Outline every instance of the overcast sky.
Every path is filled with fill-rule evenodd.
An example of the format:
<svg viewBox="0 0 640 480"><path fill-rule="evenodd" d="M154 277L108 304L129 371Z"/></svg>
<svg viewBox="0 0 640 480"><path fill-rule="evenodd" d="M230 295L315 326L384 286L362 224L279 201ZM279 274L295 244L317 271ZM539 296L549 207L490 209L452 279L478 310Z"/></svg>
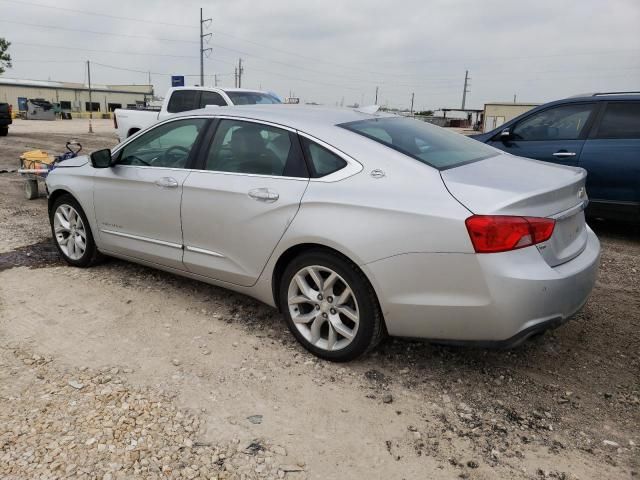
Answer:
<svg viewBox="0 0 640 480"><path fill-rule="evenodd" d="M205 60L205 84L213 85L213 73L219 74L220 86L233 86L234 65L241 56L245 67L243 87L269 89L284 97L291 92L304 101L374 104L375 88L379 86L379 104L407 108L414 91L416 108L460 107L465 72L468 68L471 79L466 107L481 108L486 101L512 101L515 93L519 102L541 102L591 91L640 90L640 0L536 0L527 2L507 0L320 0L223 0L211 1L91 0L0 0L0 36L12 41L13 68L4 73L4 77L82 82L86 80L86 60L91 60L93 83L147 83L148 70L157 93L162 95L170 85L170 74L187 74L187 84L199 84L199 8L203 6L205 18L212 17L211 56Z"/></svg>

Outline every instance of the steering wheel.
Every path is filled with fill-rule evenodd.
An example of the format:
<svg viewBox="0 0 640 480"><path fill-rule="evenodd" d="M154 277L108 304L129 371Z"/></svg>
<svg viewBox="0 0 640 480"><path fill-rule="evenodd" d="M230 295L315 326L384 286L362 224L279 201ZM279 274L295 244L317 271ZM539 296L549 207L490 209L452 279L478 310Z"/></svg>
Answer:
<svg viewBox="0 0 640 480"><path fill-rule="evenodd" d="M187 157L190 151L188 148L181 146L177 145L169 148L165 151L162 157L164 161L170 162L175 164L182 159L180 158L170 158L174 155L174 151L179 152L177 151L184 153Z"/></svg>

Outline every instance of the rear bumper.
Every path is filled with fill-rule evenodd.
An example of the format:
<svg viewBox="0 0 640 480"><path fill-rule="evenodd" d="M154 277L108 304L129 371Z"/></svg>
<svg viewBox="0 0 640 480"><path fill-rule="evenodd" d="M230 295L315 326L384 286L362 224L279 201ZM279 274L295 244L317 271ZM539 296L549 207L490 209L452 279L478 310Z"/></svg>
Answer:
<svg viewBox="0 0 640 480"><path fill-rule="evenodd" d="M425 338L446 343L474 343L490 346L507 346L518 343L539 331L561 324L582 308L595 284L599 262L600 244L595 234L589 228L587 244L583 252L571 261L552 268L543 259L536 247L495 254L469 254L419 253L399 255L368 264L363 267L377 291L389 334L396 336Z"/></svg>

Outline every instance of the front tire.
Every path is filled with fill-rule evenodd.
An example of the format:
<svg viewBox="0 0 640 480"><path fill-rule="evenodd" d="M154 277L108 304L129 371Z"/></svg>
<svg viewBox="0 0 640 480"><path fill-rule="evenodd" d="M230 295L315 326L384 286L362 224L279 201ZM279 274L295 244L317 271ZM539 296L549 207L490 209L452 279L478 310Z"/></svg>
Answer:
<svg viewBox="0 0 640 480"><path fill-rule="evenodd" d="M60 255L69 264L77 267L86 268L94 265L102 259L102 255L98 251L86 216L79 203L70 194L64 194L55 200L50 211L50 221L53 238Z"/></svg>
<svg viewBox="0 0 640 480"><path fill-rule="evenodd" d="M0 136L7 136L9 131L8 127L4 127L6 128L0 128Z"/></svg>
<svg viewBox="0 0 640 480"><path fill-rule="evenodd" d="M349 361L356 358L375 347L385 335L382 316L375 292L365 276L355 264L332 252L321 250L317 250L304 253L292 261L286 268L281 278L279 294L280 306L292 334L308 351L323 359L339 362Z"/></svg>

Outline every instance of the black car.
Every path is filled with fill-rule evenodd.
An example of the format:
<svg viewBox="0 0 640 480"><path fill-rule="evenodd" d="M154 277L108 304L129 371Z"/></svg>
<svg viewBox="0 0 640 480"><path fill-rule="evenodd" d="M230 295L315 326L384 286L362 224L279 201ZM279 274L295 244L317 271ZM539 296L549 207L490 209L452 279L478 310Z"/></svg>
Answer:
<svg viewBox="0 0 640 480"><path fill-rule="evenodd" d="M566 165L579 166L588 171L586 186L590 202L587 213L592 216L636 222L640 222L640 92L619 92L615 93L599 93L559 100L539 106L487 133L471 136L475 139L515 155Z"/></svg>
<svg viewBox="0 0 640 480"><path fill-rule="evenodd" d="M10 104L4 103L0 103L0 136L6 136L8 133L8 127L12 122L12 108Z"/></svg>

